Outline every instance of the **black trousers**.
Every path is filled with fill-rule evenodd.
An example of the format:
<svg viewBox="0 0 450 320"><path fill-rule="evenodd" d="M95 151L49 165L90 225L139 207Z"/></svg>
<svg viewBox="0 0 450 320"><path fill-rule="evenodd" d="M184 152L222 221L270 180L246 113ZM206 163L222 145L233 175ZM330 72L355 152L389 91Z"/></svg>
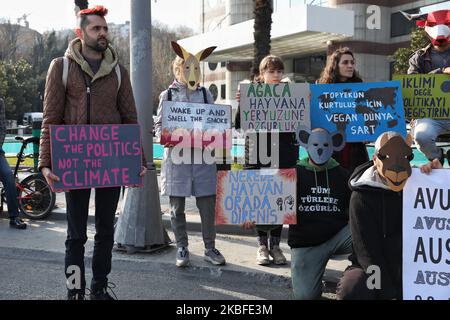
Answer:
<svg viewBox="0 0 450 320"><path fill-rule="evenodd" d="M92 260L92 265L93 277L91 283L91 290L97 290L106 286L108 281L107 276L111 270L112 249L114 241L114 220L120 193L120 187L114 187L110 188L99 188L95 189L95 224L96 232L94 240L94 250ZM81 291L84 291L86 286L84 261L85 245L87 238L87 222L91 189L81 189L66 192L67 216L68 227L67 232L65 263L65 270L67 279L73 274L67 271L69 266L78 266L81 272Z"/></svg>

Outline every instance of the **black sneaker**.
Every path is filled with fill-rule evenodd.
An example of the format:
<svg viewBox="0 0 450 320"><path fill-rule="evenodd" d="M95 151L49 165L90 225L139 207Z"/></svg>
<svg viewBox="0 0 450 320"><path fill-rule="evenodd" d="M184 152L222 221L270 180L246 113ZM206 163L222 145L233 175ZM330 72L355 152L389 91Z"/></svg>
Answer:
<svg viewBox="0 0 450 320"><path fill-rule="evenodd" d="M117 297L112 289L116 287L114 283L108 283L107 287L104 287L98 290L91 290L90 296L90 300L117 300ZM108 288L111 292L113 296L111 296L107 290Z"/></svg>
<svg viewBox="0 0 450 320"><path fill-rule="evenodd" d="M18 217L13 217L15 218L10 218L10 223L9 223L11 228L21 229L25 229L27 228L27 224L24 222Z"/></svg>

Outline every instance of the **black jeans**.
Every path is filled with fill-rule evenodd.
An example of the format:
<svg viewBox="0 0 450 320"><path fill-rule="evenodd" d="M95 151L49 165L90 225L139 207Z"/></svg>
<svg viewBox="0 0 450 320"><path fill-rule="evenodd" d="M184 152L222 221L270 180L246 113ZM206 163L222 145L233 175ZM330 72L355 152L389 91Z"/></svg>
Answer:
<svg viewBox="0 0 450 320"><path fill-rule="evenodd" d="M114 220L120 193L120 187L114 187L110 188L97 188L95 191L95 226L96 230L92 263L93 277L91 283L91 290L97 290L107 286L107 276L111 270L112 249L114 241ZM83 293L86 286L84 259L85 248L84 246L87 240L87 222L91 189L81 189L66 192L67 216L68 227L67 232L65 263L65 269L66 277L70 277L72 273L67 273L68 267L72 265L79 266L81 273L81 290Z"/></svg>

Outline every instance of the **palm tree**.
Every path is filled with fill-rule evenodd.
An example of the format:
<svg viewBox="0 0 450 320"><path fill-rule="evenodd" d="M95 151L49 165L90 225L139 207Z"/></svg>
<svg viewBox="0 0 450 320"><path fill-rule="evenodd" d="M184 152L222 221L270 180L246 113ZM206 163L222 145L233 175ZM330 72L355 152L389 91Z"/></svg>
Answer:
<svg viewBox="0 0 450 320"><path fill-rule="evenodd" d="M271 47L270 42L271 34L270 36L272 20L271 16L273 12L273 0L253 0L254 4L254 58L252 67L251 72L251 78L254 79L259 73L259 65L261 61L266 55L270 54Z"/></svg>

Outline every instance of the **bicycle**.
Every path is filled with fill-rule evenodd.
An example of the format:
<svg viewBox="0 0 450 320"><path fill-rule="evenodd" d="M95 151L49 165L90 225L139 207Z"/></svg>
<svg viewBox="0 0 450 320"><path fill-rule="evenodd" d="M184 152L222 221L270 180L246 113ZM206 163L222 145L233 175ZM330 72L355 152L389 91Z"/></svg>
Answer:
<svg viewBox="0 0 450 320"><path fill-rule="evenodd" d="M20 163L24 162L26 158L32 158L34 155L24 155L24 151L29 143L39 143L39 137L32 137L25 139L22 137L15 137L15 139L22 142L21 148L17 156L17 162L16 162L13 175L15 179L18 197L18 202L19 210L27 217L34 220L43 219L49 216L55 205L56 195L50 188L47 182L41 173L34 173L19 181L18 174ZM6 201L6 190L2 186L0 200L0 209L2 209L3 205Z"/></svg>

